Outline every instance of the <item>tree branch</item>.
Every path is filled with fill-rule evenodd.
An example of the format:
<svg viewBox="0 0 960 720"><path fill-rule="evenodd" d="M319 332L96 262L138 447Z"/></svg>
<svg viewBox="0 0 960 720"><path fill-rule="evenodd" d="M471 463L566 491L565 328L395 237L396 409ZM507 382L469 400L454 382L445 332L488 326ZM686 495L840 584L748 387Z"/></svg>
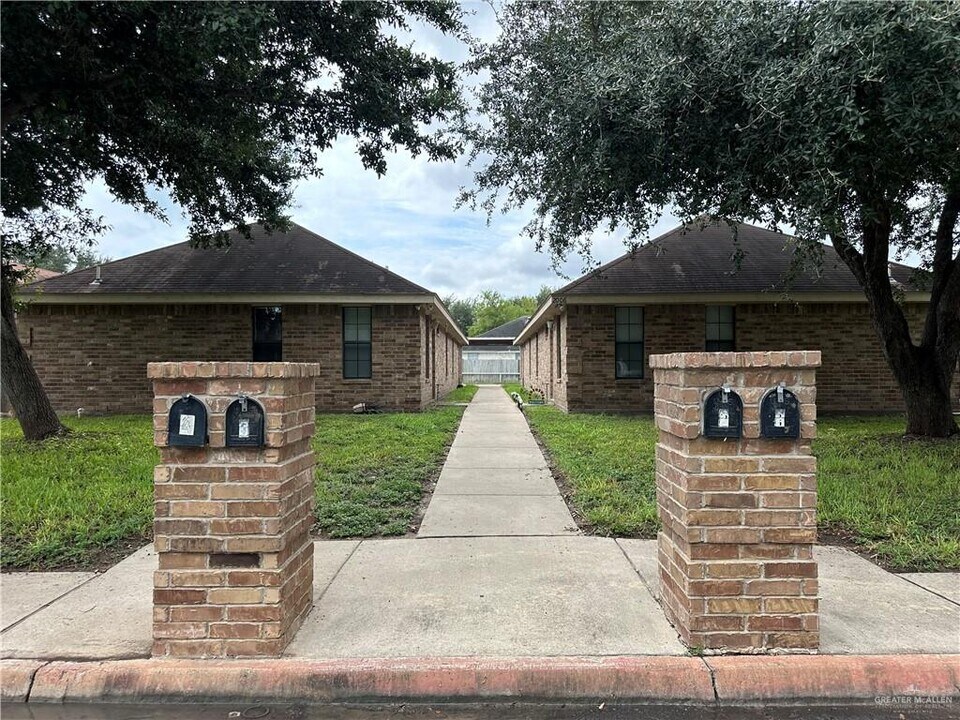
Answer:
<svg viewBox="0 0 960 720"><path fill-rule="evenodd" d="M839 221L832 219L824 222L825 227L827 227L832 245L844 262L850 269L862 287L866 286L866 275L863 262L863 257L849 240Z"/></svg>
<svg viewBox="0 0 960 720"><path fill-rule="evenodd" d="M938 223L935 236L934 255L932 265L933 278L930 301L926 316L922 345L933 348L937 343L940 329L938 319L940 306L943 302L960 293L960 289L953 289L952 285L960 285L960 272L956 269L960 262L960 254L953 260L954 233L960 212L960 178L955 178L948 190Z"/></svg>

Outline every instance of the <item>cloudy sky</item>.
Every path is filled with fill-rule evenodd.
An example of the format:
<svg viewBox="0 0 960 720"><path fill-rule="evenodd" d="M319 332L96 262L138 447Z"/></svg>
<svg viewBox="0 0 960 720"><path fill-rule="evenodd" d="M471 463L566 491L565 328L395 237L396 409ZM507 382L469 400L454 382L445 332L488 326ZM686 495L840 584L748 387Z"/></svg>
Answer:
<svg viewBox="0 0 960 720"><path fill-rule="evenodd" d="M433 163L401 153L392 157L384 178L362 168L351 140L341 140L322 157L323 175L299 184L290 214L296 222L443 295L473 296L483 289L495 289L507 294L532 294L544 284L556 287L566 282L551 269L550 257L535 251L531 241L520 234L530 215L525 212L497 214L488 221L484 212L454 207L460 187L471 185L472 173L464 158L455 163ZM185 240L187 223L177 208L168 202L170 225L113 202L103 184L93 184L86 199L90 207L105 218L111 227L101 238L99 252L115 259ZM416 46L450 60L463 61L467 50L457 41L420 26L412 30L411 37ZM496 17L487 3L465 3L471 34L482 39L493 39L497 32ZM625 252L620 238L598 233L594 243L593 260L605 262ZM585 263L581 258L570 258L563 270L569 276L578 276ZM672 218L667 218L658 230L674 224Z"/></svg>

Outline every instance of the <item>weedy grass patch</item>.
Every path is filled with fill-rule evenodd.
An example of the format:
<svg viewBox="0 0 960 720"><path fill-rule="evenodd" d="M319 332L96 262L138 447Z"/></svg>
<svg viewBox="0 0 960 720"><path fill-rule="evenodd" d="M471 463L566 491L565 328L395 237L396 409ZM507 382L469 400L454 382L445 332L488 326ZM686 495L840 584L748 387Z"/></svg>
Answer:
<svg viewBox="0 0 960 720"><path fill-rule="evenodd" d="M960 569L960 441L904 439L905 422L899 417L886 417L820 418L813 448L818 460L818 521L823 539L853 544L891 570L931 570ZM548 449L554 463L571 489L571 501L592 532L612 536L654 537L658 526L655 497L654 454L656 431L652 418L594 414L565 414L553 407L527 406L526 413L530 423Z"/></svg>
<svg viewBox="0 0 960 720"><path fill-rule="evenodd" d="M153 505L153 469L160 457L153 444L152 419L148 416L118 416L65 420L72 434L38 443L26 443L15 420L0 420L0 471L2 498L0 563L4 569L42 570L106 567L152 537ZM415 519L428 481L437 474L464 410L460 407L440 407L421 413L390 413L371 415L319 414L313 443L317 456L316 484L316 529L327 536L339 538L405 534Z"/></svg>
<svg viewBox="0 0 960 720"><path fill-rule="evenodd" d="M0 517L3 538L0 561L5 569L60 569L74 567L95 567L115 560L114 555L150 540L153 516L153 467L159 462L159 453L153 446L152 419L148 416L121 416L105 418L65 419L73 433L38 443L26 443L15 419L0 420L0 475L2 479L2 513Z"/></svg>
<svg viewBox="0 0 960 720"><path fill-rule="evenodd" d="M463 412L463 407L445 406L418 413L397 413L374 415L318 415L314 447L317 455L316 494L317 527L324 535L337 538L401 535L411 530L424 492L426 482L438 474Z"/></svg>
<svg viewBox="0 0 960 720"><path fill-rule="evenodd" d="M461 386L456 388L445 396L442 401L446 403L469 403L473 398L478 390L478 386L473 384Z"/></svg>

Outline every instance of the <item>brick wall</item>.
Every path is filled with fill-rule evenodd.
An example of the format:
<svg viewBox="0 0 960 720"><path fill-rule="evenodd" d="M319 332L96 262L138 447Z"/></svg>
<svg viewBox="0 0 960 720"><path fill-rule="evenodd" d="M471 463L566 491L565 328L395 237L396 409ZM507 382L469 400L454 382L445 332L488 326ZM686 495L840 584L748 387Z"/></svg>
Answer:
<svg viewBox="0 0 960 720"><path fill-rule="evenodd" d="M150 412L151 388L144 372L147 362L197 360L250 361L252 357L251 307L235 305L65 305L29 305L18 317L19 333L58 412L73 413L81 407L89 414ZM284 305L283 316L283 360L320 363L321 373L317 381L316 408L321 411L347 411L358 402L374 402L388 409L417 411L433 400L432 383L427 383L423 342L424 315L413 305L373 305L372 345L372 379L345 380L342 375L342 308L338 305ZM439 396L456 386L460 378L459 344L452 360L437 357ZM443 353L455 340L442 331L436 350Z"/></svg>
<svg viewBox="0 0 960 720"><path fill-rule="evenodd" d="M903 412L902 398L884 357L865 304L777 304L737 305L736 310L736 344L739 351L816 349L822 351L823 365L818 373L819 407L825 413L864 412ZM614 368L614 305L567 305L560 317L565 320L561 337L566 400L557 404L572 411L651 412L653 408L653 383L647 367L644 379L616 379ZM650 305L645 307L645 355L703 350L705 340L705 305ZM542 365L538 372L533 370L534 338L529 339L522 348L522 366L525 386L550 386ZM925 305L907 305L907 317L914 332L921 332ZM951 388L956 404L960 408L960 370Z"/></svg>
<svg viewBox="0 0 960 720"><path fill-rule="evenodd" d="M153 655L186 657L277 656L290 641L312 605L313 543L308 533L313 521L313 474L315 459L311 444L315 420L314 378L320 367L314 364L223 362L184 362L180 363L151 363L145 370L154 383L154 441L160 448L161 462L155 469L154 533L160 568L154 574ZM189 392L207 408L208 442L200 447L171 446L167 427L171 407ZM264 413L263 447L226 447L226 412L240 392L259 403Z"/></svg>
<svg viewBox="0 0 960 720"><path fill-rule="evenodd" d="M546 401L554 404L563 409L567 409L566 335L567 321L562 314L554 320L550 328L545 325L526 343L521 348L520 374L522 384L527 388L541 393Z"/></svg>
<svg viewBox="0 0 960 720"><path fill-rule="evenodd" d="M423 406L442 398L459 384L462 373L461 346L451 333L447 332L444 327L428 314L421 317L418 331L420 347L420 398Z"/></svg>
<svg viewBox="0 0 960 720"><path fill-rule="evenodd" d="M815 437L818 394L814 376L821 359L819 352L794 352L700 353L657 355L650 358L656 383L655 405L658 440L656 451L657 504L662 526L657 538L661 605L685 644L714 652L814 651L819 646L818 583L812 543L816 540L816 460L811 451L811 440ZM800 402L799 438L760 438L759 408L762 395L782 381ZM743 399L742 437L715 439L703 437L703 403L707 394L726 384Z"/></svg>

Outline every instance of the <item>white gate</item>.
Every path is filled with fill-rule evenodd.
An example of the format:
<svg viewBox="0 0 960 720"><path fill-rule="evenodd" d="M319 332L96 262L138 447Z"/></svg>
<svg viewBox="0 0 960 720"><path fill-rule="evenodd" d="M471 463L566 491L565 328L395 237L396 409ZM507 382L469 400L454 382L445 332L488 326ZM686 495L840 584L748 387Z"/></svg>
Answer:
<svg viewBox="0 0 960 720"><path fill-rule="evenodd" d="M463 366L462 371L464 384L501 384L507 382L519 382L520 356L520 348L499 349L495 350L476 347L472 348L468 346L463 348L462 354Z"/></svg>

